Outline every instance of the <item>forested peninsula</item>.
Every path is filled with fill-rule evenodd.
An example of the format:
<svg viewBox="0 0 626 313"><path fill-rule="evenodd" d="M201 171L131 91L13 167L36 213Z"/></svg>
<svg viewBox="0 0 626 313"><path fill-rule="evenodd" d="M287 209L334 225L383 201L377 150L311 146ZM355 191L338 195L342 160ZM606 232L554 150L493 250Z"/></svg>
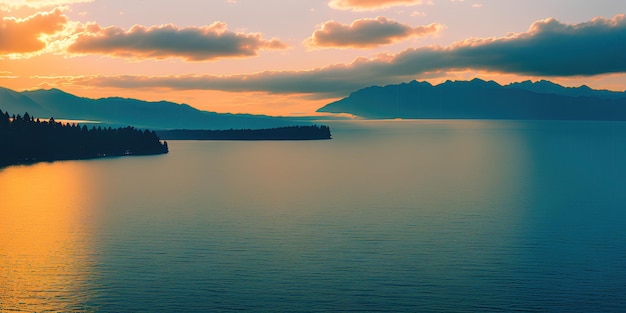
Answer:
<svg viewBox="0 0 626 313"><path fill-rule="evenodd" d="M32 163L42 161L69 160L74 159L86 159L111 156L163 154L168 152L167 142L162 142L154 131L136 129L132 127L118 128L87 127L74 124L65 124L55 121L53 117L46 121L41 121L32 117L27 113L23 115L10 115L0 110L0 166Z"/></svg>
<svg viewBox="0 0 626 313"><path fill-rule="evenodd" d="M185 130L187 129L157 131L158 136L167 140L319 140L332 139L329 126L307 125L309 126L292 126L264 129L241 129L219 130Z"/></svg>

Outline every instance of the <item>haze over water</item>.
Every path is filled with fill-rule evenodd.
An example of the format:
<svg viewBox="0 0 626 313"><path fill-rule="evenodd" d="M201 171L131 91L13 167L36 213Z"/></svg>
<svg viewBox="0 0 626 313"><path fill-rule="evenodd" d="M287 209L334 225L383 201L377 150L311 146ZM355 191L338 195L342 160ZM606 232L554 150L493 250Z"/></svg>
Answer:
<svg viewBox="0 0 626 313"><path fill-rule="evenodd" d="M171 141L169 155L58 162L0 169L0 311L196 312L213 311L356 311L466 312L505 311L558 312L620 312L626 310L626 227L626 194L622 191L626 180L626 123L474 121L374 121L366 122L332 122L334 140L293 142Z"/></svg>

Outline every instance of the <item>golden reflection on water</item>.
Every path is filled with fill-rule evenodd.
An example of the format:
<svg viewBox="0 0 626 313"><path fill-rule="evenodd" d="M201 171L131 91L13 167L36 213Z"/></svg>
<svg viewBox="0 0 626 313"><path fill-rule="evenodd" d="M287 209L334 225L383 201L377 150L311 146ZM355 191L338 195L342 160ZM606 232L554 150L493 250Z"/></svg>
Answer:
<svg viewBox="0 0 626 313"><path fill-rule="evenodd" d="M90 240L88 228L90 194L91 187L83 166L78 162L57 162L5 168L0 170L0 312L17 311L37 312L50 311L79 311L88 310L84 306L86 300L83 292L88 284L93 260L86 256L94 256L90 251Z"/></svg>

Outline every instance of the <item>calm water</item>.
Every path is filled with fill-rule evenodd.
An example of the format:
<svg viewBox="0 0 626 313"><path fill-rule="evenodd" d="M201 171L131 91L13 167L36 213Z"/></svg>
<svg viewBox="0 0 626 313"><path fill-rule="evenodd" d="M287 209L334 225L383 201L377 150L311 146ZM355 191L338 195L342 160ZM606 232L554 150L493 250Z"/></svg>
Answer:
<svg viewBox="0 0 626 313"><path fill-rule="evenodd" d="M86 311L123 312L297 311L302 312L342 311L479 312L625 312L626 304L626 123L467 121L333 122L334 140L305 142L170 142L171 154L161 156L58 162L0 169L0 312Z"/></svg>

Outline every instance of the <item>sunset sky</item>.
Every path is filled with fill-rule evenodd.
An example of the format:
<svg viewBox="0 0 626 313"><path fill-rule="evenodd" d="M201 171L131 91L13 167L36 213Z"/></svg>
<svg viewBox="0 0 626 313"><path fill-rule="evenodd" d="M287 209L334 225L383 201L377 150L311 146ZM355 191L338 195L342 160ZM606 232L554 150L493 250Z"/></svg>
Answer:
<svg viewBox="0 0 626 313"><path fill-rule="evenodd" d="M625 91L626 82L626 2L616 0L242 0L10 0L0 2L0 86L20 91L44 88L58 88L76 95L95 98L117 96L185 103L208 111L278 115L309 115L322 106L362 87L420 80L438 83L448 80L464 80L476 77L505 84L514 81L548 79L566 86L588 85L595 88Z"/></svg>

